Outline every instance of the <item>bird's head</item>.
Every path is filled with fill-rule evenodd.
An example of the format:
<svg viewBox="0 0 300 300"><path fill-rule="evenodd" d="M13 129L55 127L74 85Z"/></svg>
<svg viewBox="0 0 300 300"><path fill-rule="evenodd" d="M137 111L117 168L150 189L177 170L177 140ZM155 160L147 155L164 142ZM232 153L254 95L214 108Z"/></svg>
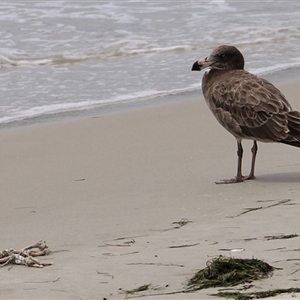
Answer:
<svg viewBox="0 0 300 300"><path fill-rule="evenodd" d="M206 68L214 69L219 70L225 70L244 69L244 58L242 54L236 47L232 46L225 45L221 45L213 50L209 56L198 60L193 64L192 71L200 71Z"/></svg>

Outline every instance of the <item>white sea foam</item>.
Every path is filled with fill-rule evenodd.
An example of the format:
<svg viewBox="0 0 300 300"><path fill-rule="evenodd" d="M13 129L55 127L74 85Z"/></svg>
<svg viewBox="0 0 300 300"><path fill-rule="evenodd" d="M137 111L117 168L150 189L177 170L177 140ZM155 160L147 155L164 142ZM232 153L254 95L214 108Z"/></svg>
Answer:
<svg viewBox="0 0 300 300"><path fill-rule="evenodd" d="M174 52L176 53L185 51L189 51L193 49L193 45L176 45L164 47L151 47L146 43L131 40L127 42L125 41L114 44L107 45L100 53L79 54L56 55L49 57L30 58L22 56L14 56L10 58L0 54L0 68L3 67L31 66L56 65L70 64L83 62L87 60L97 60L106 59L111 57L126 56L138 55L145 54L151 54L169 52Z"/></svg>

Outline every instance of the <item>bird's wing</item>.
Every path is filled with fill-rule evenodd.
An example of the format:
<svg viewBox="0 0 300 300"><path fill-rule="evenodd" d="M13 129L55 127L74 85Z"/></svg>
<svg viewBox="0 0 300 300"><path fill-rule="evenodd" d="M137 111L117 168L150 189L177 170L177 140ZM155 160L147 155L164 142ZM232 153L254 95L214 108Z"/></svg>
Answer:
<svg viewBox="0 0 300 300"><path fill-rule="evenodd" d="M278 141L286 138L289 131L287 124L287 113L293 110L283 95L278 89L266 80L247 72L241 70L239 76L231 76L229 74L222 80L215 84L212 88L210 97L211 101L211 109L219 114L230 115L235 125L239 127L241 131L241 136L264 141Z"/></svg>

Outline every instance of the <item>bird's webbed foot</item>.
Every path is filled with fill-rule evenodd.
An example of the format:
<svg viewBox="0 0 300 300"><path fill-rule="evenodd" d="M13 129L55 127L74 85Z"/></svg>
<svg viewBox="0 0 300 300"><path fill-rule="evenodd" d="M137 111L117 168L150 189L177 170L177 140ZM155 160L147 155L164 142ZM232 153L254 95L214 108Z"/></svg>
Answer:
<svg viewBox="0 0 300 300"><path fill-rule="evenodd" d="M226 184L239 183L244 181L245 180L250 180L255 179L255 176L252 174L247 175L249 176L236 176L235 178L229 179L225 179L215 182L217 184Z"/></svg>
<svg viewBox="0 0 300 300"><path fill-rule="evenodd" d="M215 182L217 184L226 184L239 183L244 181L244 178L243 177L239 178L235 177L236 178L229 179L225 179Z"/></svg>

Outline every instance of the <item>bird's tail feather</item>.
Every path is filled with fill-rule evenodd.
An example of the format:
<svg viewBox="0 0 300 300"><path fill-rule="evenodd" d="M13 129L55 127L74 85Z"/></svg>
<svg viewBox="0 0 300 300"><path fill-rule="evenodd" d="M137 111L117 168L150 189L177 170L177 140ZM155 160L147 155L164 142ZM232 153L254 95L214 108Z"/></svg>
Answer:
<svg viewBox="0 0 300 300"><path fill-rule="evenodd" d="M279 142L284 143L293 146L300 147L300 112L296 111L291 111L293 112L288 113L287 117L288 119L288 127L290 131L289 134L288 138Z"/></svg>

